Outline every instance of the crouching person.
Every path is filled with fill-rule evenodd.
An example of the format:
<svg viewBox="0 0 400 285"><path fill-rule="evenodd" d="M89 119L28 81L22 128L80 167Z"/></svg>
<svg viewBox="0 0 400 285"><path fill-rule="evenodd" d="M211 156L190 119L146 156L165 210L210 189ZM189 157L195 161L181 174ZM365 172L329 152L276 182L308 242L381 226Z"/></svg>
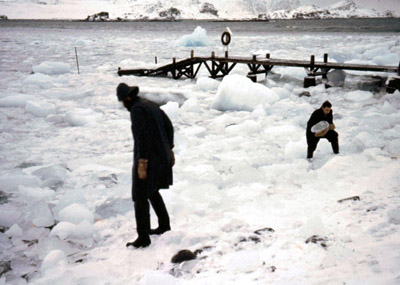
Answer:
<svg viewBox="0 0 400 285"><path fill-rule="evenodd" d="M173 175L172 168L174 164L174 155L172 150L174 146L174 132L172 124L170 120L164 112L154 103L146 100L138 96L139 88L135 86L129 86L124 83L120 83L117 88L117 95L118 99L126 108L130 112L131 120L131 125L134 143L134 152L132 176L132 198L134 203L135 217L136 221L138 238L134 241L126 244L127 247L132 246L136 248L145 247L149 246L151 242L149 235L156 234L161 234L171 229L169 216L165 204L158 190L169 188L173 183ZM150 213L149 200L158 218L158 226L155 230L150 228Z"/></svg>
<svg viewBox="0 0 400 285"><path fill-rule="evenodd" d="M314 111L311 116L307 123L307 127L306 134L308 147L307 152L307 158L311 159L319 141L322 138L328 139L332 146L332 149L335 154L338 154L339 152L338 133L334 130L335 126L333 122L332 107L331 103L329 101L325 101L320 108ZM325 129L315 133L312 131L312 127L322 121L326 121L329 125Z"/></svg>

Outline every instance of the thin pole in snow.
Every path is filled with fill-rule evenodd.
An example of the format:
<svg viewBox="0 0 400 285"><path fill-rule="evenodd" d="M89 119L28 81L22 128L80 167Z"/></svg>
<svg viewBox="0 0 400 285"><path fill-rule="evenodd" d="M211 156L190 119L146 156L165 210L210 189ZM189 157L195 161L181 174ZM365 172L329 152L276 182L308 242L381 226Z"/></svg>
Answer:
<svg viewBox="0 0 400 285"><path fill-rule="evenodd" d="M78 58L77 49L75 46L75 50L76 60L77 66L78 74L80 74L79 67L79 63Z"/></svg>

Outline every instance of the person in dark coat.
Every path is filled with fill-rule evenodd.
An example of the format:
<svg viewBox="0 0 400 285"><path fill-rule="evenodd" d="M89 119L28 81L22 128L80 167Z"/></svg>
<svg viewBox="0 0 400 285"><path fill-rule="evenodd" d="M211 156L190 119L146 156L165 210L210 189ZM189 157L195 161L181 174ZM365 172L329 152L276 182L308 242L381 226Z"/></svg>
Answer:
<svg viewBox="0 0 400 285"><path fill-rule="evenodd" d="M174 144L174 132L172 124L170 120L164 112L153 102L143 99L138 96L139 88L135 86L129 86L124 83L120 83L117 88L117 96L130 113L132 126L132 131L134 142L134 160L132 174L132 197L134 204L135 216L137 227L138 238L134 241L126 244L127 247L132 246L136 248L149 246L151 242L149 235L156 234L162 234L170 229L170 221L168 213L162 197L159 192L160 189L166 189L173 184L173 173L172 168L175 162L173 150ZM150 229L150 215L149 200L157 216L159 226L155 229Z"/></svg>
<svg viewBox="0 0 400 285"><path fill-rule="evenodd" d="M319 141L322 138L326 138L331 143L334 154L339 154L338 134L335 130L335 125L333 124L332 105L329 101L325 101L320 108L314 111L311 116L307 123L307 127L306 134L308 147L307 152L307 158L311 159ZM311 130L312 126L322 121L326 121L329 123L329 127L317 133L313 133Z"/></svg>

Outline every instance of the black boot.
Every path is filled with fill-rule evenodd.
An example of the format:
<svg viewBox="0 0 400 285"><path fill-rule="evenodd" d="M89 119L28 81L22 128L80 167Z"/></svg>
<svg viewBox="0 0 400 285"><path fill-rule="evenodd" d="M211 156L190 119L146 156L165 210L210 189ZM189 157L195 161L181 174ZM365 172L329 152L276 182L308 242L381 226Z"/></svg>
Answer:
<svg viewBox="0 0 400 285"><path fill-rule="evenodd" d="M138 200L134 203L135 215L138 237L134 242L130 242L126 244L127 247L132 246L136 248L144 247L148 247L151 243L149 235L150 227L150 222L149 203L147 199Z"/></svg>
<svg viewBox="0 0 400 285"><path fill-rule="evenodd" d="M151 243L151 241L148 235L146 236L139 236L134 242L130 242L126 244L126 247L128 247L132 246L136 248L141 248L148 247Z"/></svg>
<svg viewBox="0 0 400 285"><path fill-rule="evenodd" d="M169 216L164 202L159 192L158 191L150 197L150 201L153 208L157 216L159 225L158 228L154 229L150 229L149 234L152 235L160 235L170 230L171 230Z"/></svg>
<svg viewBox="0 0 400 285"><path fill-rule="evenodd" d="M333 152L336 154L340 153L339 152L339 146L338 141L335 141L331 143Z"/></svg>

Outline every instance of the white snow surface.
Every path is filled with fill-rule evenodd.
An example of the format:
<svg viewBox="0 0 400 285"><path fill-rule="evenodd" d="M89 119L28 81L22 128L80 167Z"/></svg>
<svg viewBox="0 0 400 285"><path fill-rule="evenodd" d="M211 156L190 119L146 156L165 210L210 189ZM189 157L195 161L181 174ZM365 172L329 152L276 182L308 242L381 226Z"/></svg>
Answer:
<svg viewBox="0 0 400 285"><path fill-rule="evenodd" d="M198 80L144 77L118 77L116 68L127 59L137 62L150 61L158 54L161 65L176 54L190 54L190 48L175 45L175 41L194 30L197 25L180 29L168 29L170 24L154 23L145 29L111 29L102 25L74 30L65 22L65 26L0 28L2 46L0 78L0 191L0 262L12 268L0 277L0 284L341 284L398 284L400 259L400 91L393 94L360 90L355 82L358 76L348 74L343 87L325 88L324 83L304 90L297 71L284 72L285 68L279 68L255 84L246 78L247 66L238 66L223 81L207 79L208 72L204 65L199 71ZM137 238L131 197L132 139L129 114L117 100L114 89L121 82L140 86L142 97L157 99L172 120L175 130L175 150L174 186L161 192L170 215L172 230L161 236L153 236L150 248L135 250L126 248L125 244ZM255 53L254 47L288 58L309 58L308 49L320 55L326 52L349 61L375 62L377 55L393 54L399 62L400 46L398 34L355 34L337 33L318 35L319 41L309 41L315 34L295 33L252 33L248 31L234 33L237 38L229 53L237 55ZM336 128L340 139L340 155L334 155L328 142L321 139L312 161L307 161L305 132L308 116L326 100L331 100ZM169 261L181 249L203 250L196 260L177 265ZM83 43L77 50L81 56L80 75L74 70L75 58L74 46L76 42ZM221 55L224 49L217 45L210 47L196 47L195 54L209 54L211 48ZM218 42L220 31L206 32L211 41ZM337 201L357 195L361 200ZM157 218L151 212L152 226L157 227ZM316 243L306 241L316 234ZM298 96L306 90L311 96Z"/></svg>
<svg viewBox="0 0 400 285"><path fill-rule="evenodd" d="M299 16L324 18L375 17L400 16L400 5L398 0L245 0L239 0L229 1L229 6L226 1L214 0L183 0L179 1L171 0L158 1L148 0L87 0L83 1L75 0L44 0L40 1L22 0L6 0L0 2L0 14L12 19L85 19L89 16L105 11L109 13L110 20L119 18L126 19L207 19L211 20L220 19L242 20L251 19L280 19L295 18Z"/></svg>

